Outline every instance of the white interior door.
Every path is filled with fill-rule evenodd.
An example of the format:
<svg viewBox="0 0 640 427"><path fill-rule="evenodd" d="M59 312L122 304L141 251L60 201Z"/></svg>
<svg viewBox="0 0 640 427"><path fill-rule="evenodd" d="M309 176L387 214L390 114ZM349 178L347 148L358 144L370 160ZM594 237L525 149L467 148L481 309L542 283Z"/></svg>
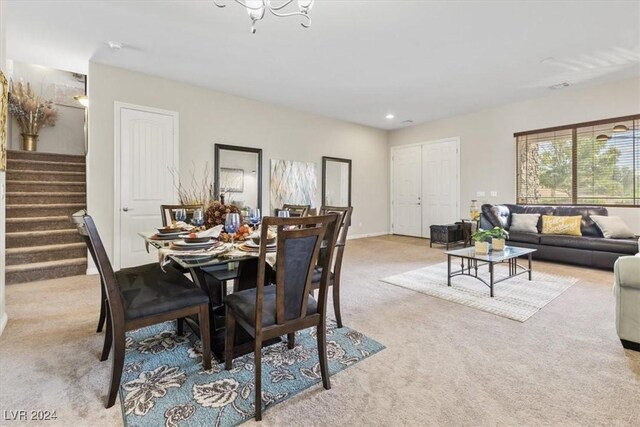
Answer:
<svg viewBox="0 0 640 427"><path fill-rule="evenodd" d="M119 251L116 247L116 258L119 252L119 263L118 267L122 268L157 261L157 254L146 252L143 239L136 233L146 231L153 231L154 227L161 226L160 205L174 202L177 197L172 175L169 170L177 165L177 113L121 105L116 107L116 132L119 128L119 166L120 176L119 189L120 201L116 200L119 211L119 230L116 226L116 240L119 240Z"/></svg>
<svg viewBox="0 0 640 427"><path fill-rule="evenodd" d="M421 193L422 171L421 156L422 150L421 146L412 146L404 148L397 148L393 150L392 158L393 178L393 195L392 204L393 214L392 233L397 234L421 237Z"/></svg>
<svg viewBox="0 0 640 427"><path fill-rule="evenodd" d="M459 190L458 143L456 139L450 141L426 144L422 146L423 151L422 156L422 200L423 204L422 215L422 237L430 237L430 225L436 225L451 224L458 220L458 194Z"/></svg>

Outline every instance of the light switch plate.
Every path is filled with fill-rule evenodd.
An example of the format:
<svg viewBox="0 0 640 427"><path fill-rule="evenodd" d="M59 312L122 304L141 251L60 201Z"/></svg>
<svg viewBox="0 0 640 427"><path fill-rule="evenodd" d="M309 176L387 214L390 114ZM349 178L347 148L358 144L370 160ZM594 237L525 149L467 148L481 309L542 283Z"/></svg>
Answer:
<svg viewBox="0 0 640 427"><path fill-rule="evenodd" d="M497 193L498 195L497 191L491 191L490 193L491 197L497 197Z"/></svg>
<svg viewBox="0 0 640 427"><path fill-rule="evenodd" d="M485 197L485 192L483 191L477 191L477 197Z"/></svg>

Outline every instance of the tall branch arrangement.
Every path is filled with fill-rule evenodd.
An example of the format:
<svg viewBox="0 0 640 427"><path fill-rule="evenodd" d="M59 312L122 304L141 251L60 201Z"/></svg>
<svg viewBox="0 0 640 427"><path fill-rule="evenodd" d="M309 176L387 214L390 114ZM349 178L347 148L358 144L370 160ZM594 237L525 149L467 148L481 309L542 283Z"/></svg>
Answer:
<svg viewBox="0 0 640 427"><path fill-rule="evenodd" d="M38 134L41 128L48 126L54 126L58 116L58 111L53 105L53 101L43 99L35 93L30 83L16 82L11 81L10 85L8 109L10 114L14 116L17 120L23 133L28 134Z"/></svg>
<svg viewBox="0 0 640 427"><path fill-rule="evenodd" d="M212 189L213 188L210 170L206 162L202 177L196 177L196 168L194 163L189 175L188 184L183 182L177 169L173 167L168 169L177 183L175 187L178 193L179 203L185 205L200 204L206 207L210 205L213 200Z"/></svg>

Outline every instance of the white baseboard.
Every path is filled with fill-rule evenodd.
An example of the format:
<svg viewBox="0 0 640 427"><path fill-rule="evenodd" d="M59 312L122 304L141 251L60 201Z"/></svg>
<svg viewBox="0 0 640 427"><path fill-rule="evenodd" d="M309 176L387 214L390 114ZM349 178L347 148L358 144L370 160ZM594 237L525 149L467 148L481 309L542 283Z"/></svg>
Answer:
<svg viewBox="0 0 640 427"><path fill-rule="evenodd" d="M8 317L6 313L7 312L3 313L1 318L0 319L0 335L2 334L8 322Z"/></svg>
<svg viewBox="0 0 640 427"><path fill-rule="evenodd" d="M364 234L356 235L348 235L347 240L359 239L363 238L374 237L388 235L391 233L384 231L386 232L380 232Z"/></svg>
<svg viewBox="0 0 640 427"><path fill-rule="evenodd" d="M91 267L86 270L86 275L98 275L99 273L96 267Z"/></svg>

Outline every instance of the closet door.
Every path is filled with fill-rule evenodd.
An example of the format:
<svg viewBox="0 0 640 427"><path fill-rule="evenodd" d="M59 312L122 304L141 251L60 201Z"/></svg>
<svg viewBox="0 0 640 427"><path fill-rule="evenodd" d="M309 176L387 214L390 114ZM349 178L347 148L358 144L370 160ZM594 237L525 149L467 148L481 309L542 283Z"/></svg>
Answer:
<svg viewBox="0 0 640 427"><path fill-rule="evenodd" d="M392 233L410 236L422 237L421 212L422 214L421 197L422 167L421 161L422 151L422 146L411 146L403 148L397 148L392 151L393 184L392 207Z"/></svg>
<svg viewBox="0 0 640 427"><path fill-rule="evenodd" d="M430 237L430 225L438 225L451 224L459 220L458 215L459 184L458 151L458 144L457 140L435 143L428 143L423 145L422 162L422 237Z"/></svg>

